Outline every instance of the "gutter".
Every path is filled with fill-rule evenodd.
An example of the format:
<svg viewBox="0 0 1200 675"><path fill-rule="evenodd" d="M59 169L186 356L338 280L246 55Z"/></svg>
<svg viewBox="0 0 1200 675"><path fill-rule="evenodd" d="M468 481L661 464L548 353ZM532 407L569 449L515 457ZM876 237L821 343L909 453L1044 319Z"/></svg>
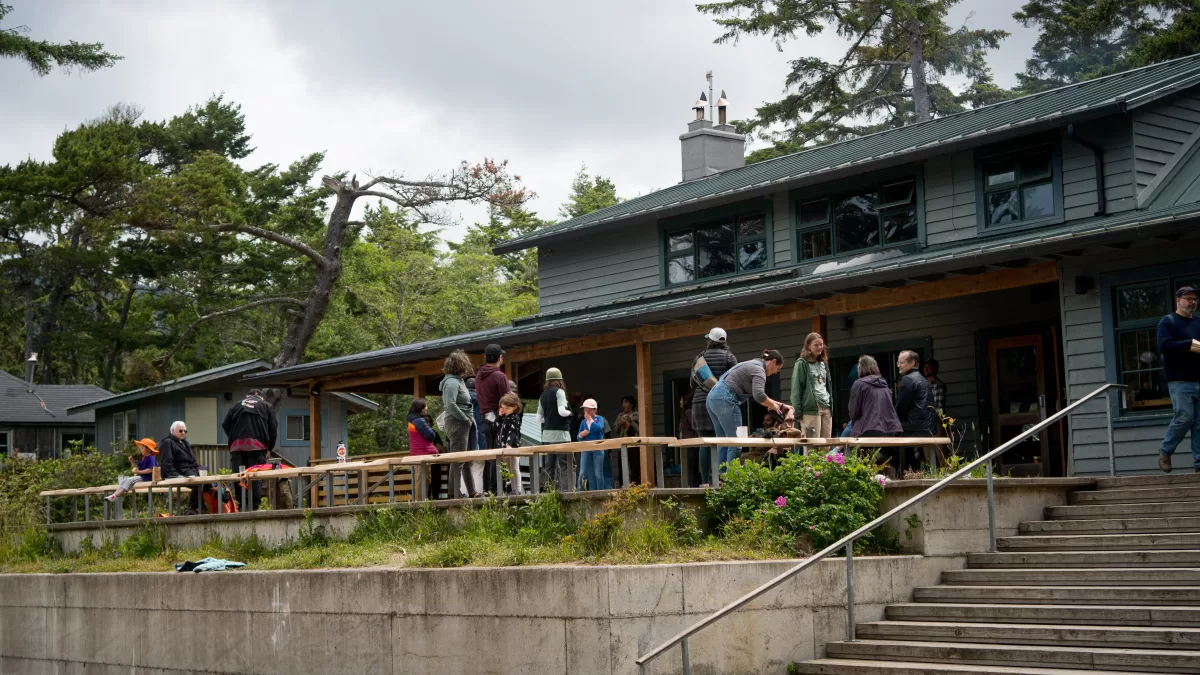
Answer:
<svg viewBox="0 0 1200 675"><path fill-rule="evenodd" d="M1097 190L1098 208L1094 216L1107 216L1107 206L1104 171L1104 155L1102 147L1079 136L1073 122L1066 126L1066 132L1068 137L1091 150L1094 156L1096 171ZM1125 108L1123 99L1120 103L1123 112Z"/></svg>

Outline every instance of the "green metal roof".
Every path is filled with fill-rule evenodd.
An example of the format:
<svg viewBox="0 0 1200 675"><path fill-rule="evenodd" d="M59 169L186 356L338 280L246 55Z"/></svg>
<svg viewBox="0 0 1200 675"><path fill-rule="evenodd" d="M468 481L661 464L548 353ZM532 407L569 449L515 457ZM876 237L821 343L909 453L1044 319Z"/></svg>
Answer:
<svg viewBox="0 0 1200 675"><path fill-rule="evenodd" d="M455 348L478 352L493 341L509 347L639 326L659 324L737 309L748 309L817 297L827 297L832 292L858 292L870 284L885 283L942 272L964 271L970 268L1107 243L1195 225L1200 215L1200 204L1190 204L1153 211L1129 211L1109 216L1092 218L997 238L982 238L914 253L884 251L826 263L804 276L765 280L749 286L701 290L648 302L619 300L526 320L519 325L511 325L309 363L246 376L243 382L267 386L281 386L366 369L393 366L443 356Z"/></svg>
<svg viewBox="0 0 1200 675"><path fill-rule="evenodd" d="M946 144L966 142L976 143L988 136L1017 128L1049 126L1075 118L1093 116L1110 107L1113 112L1133 108L1200 82L1200 54L1051 90L928 121L811 149L680 184L538 230L495 247L496 254L525 249L545 241L604 224L612 224L640 216L755 191L789 181L808 178L853 167L866 167Z"/></svg>

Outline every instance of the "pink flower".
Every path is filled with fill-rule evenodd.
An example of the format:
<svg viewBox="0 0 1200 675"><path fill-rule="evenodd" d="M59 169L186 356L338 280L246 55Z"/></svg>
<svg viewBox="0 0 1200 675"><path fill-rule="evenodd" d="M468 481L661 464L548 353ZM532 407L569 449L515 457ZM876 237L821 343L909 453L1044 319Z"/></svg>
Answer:
<svg viewBox="0 0 1200 675"><path fill-rule="evenodd" d="M775 503L776 507L782 508L787 505L787 500L785 496L778 496L774 503Z"/></svg>
<svg viewBox="0 0 1200 675"><path fill-rule="evenodd" d="M818 477L820 476L820 472L818 471L814 473L814 477Z"/></svg>
<svg viewBox="0 0 1200 675"><path fill-rule="evenodd" d="M828 462L833 461L833 454L829 454L825 456L825 461Z"/></svg>
<svg viewBox="0 0 1200 675"><path fill-rule="evenodd" d="M810 525L809 527L810 531L816 530L815 529L815 525Z"/></svg>
<svg viewBox="0 0 1200 675"><path fill-rule="evenodd" d="M846 460L844 454L839 453L833 456L833 461L840 465L844 465Z"/></svg>

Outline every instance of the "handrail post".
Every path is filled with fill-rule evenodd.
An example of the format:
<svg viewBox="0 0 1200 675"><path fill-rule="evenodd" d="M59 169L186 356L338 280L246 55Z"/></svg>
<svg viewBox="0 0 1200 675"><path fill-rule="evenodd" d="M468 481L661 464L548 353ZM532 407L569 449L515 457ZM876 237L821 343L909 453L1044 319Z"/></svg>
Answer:
<svg viewBox="0 0 1200 675"><path fill-rule="evenodd" d="M681 641L681 646L683 670L683 675L691 675L690 664L689 649L687 637Z"/></svg>
<svg viewBox="0 0 1200 675"><path fill-rule="evenodd" d="M993 477L993 463L990 457L986 463L987 499L988 515L989 543L988 552L994 554L997 550L996 538L995 507Z"/></svg>
<svg viewBox="0 0 1200 675"><path fill-rule="evenodd" d="M1115 466L1114 433L1112 419L1112 395L1110 391L1105 398L1105 405L1107 424L1107 440L1109 456L1109 466L1110 476L1116 477Z"/></svg>
<svg viewBox="0 0 1200 675"><path fill-rule="evenodd" d="M854 584L853 561L853 550L854 542L853 540L846 544L846 588L848 641L852 642L856 641L855 619L854 606Z"/></svg>

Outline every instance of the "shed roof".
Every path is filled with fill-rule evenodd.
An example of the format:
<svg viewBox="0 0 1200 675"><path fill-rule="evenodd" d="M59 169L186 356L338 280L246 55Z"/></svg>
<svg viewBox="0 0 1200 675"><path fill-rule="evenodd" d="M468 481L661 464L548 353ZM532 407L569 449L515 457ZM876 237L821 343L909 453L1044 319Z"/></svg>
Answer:
<svg viewBox="0 0 1200 675"><path fill-rule="evenodd" d="M180 390L208 382L261 370L270 370L272 366L267 360L253 359L217 367L119 394L113 395L97 388L99 392L108 396L79 402L67 410L68 414L73 415L88 412L90 417L95 409L125 404L153 396ZM373 410L378 409L378 404L364 397L354 394L336 393L340 397L354 405Z"/></svg>
<svg viewBox="0 0 1200 675"><path fill-rule="evenodd" d="M1021 129L1041 128L1112 111L1134 108L1200 82L1200 55L1194 55L1002 102L920 123L814 148L683 183L546 227L496 246L495 253L511 252L603 224L611 224L658 212L757 191L786 182L818 177L849 168L865 169L874 164L899 161L903 157L933 148L944 153L952 144L977 144L990 136Z"/></svg>
<svg viewBox="0 0 1200 675"><path fill-rule="evenodd" d="M761 283L727 288L702 289L649 302L619 300L524 320L517 324L292 366L248 376L243 381L263 386L279 386L359 370L397 365L442 356L454 348L477 352L493 341L510 347L581 335L599 330L667 322L735 308L747 309L768 302L794 301L871 284L901 280L1085 247L1193 226L1200 215L1200 204L1190 204L1152 211L1129 211L1111 216L1091 218L999 238L974 239L960 244L927 249L918 253L884 251L823 264L810 274L764 279Z"/></svg>
<svg viewBox="0 0 1200 675"><path fill-rule="evenodd" d="M19 424L61 424L68 425L90 424L94 422L94 414L68 417L68 408L98 397L110 395L106 390L94 385L33 385L32 392L25 380L0 370L0 423Z"/></svg>

